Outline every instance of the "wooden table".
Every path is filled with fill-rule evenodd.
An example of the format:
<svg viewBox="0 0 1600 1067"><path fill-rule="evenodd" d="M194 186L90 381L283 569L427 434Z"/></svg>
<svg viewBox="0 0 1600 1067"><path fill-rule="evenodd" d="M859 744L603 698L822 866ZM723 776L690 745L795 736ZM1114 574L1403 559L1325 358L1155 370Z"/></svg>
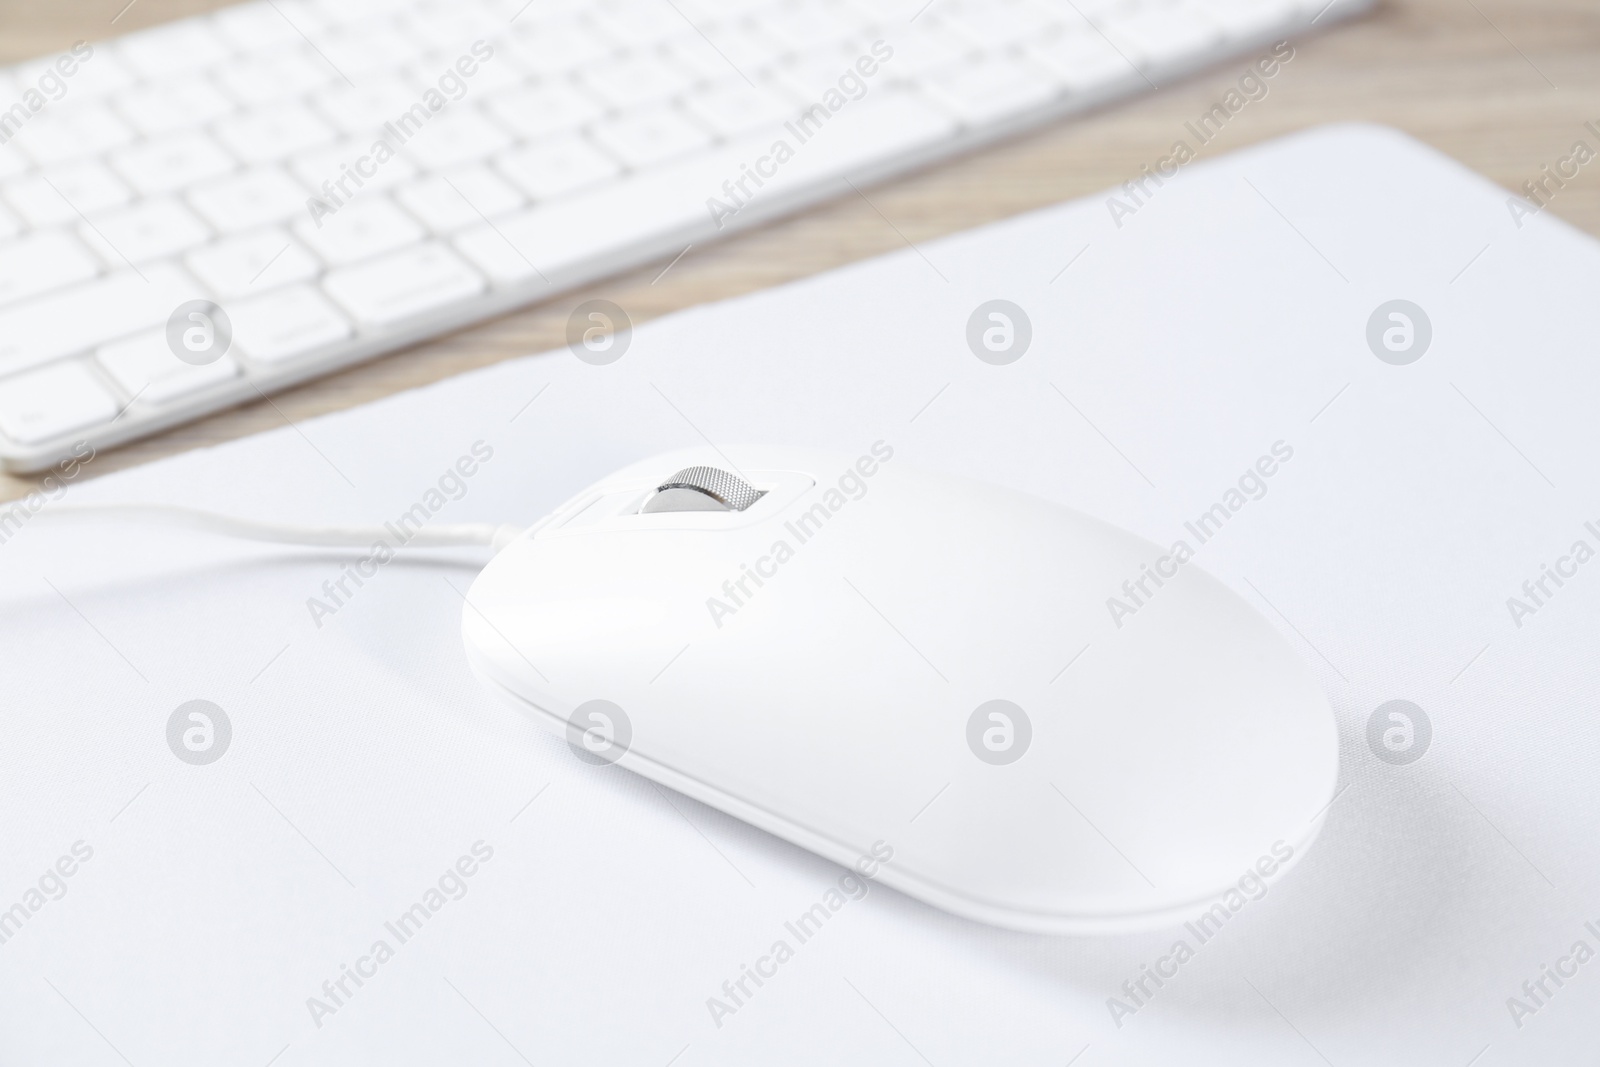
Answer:
<svg viewBox="0 0 1600 1067"><path fill-rule="evenodd" d="M94 476L183 450L214 444L434 381L467 369L562 345L568 310L582 300L601 294L628 308L635 324L676 309L763 288L902 247L904 242L932 238L1120 184L1167 151L1187 121L1208 109L1243 70L1243 59L1226 62L1163 91L1034 133L878 188L871 200L893 226L855 194L715 245L695 248L657 281L663 262L280 394L273 405L255 402L101 455L88 471ZM1382 0L1375 13L1297 42L1297 57L1271 84L1270 96L1242 111L1202 152L1202 159L1315 124L1356 119L1395 125L1515 191L1589 134L1582 125L1600 121L1600 5L1594 0ZM223 5L215 0L133 0L83 0L47 5L37 0L0 0L0 61L19 60ZM1591 166L1553 200L1552 212L1600 236L1600 166ZM0 501L27 493L33 480L0 475Z"/></svg>

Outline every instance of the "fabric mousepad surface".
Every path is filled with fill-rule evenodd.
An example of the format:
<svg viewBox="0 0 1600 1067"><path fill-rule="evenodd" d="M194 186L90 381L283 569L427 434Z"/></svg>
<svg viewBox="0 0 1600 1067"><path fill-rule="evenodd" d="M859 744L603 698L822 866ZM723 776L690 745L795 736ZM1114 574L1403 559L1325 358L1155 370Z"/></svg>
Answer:
<svg viewBox="0 0 1600 1067"><path fill-rule="evenodd" d="M0 635L6 694L0 755L0 1061L161 1064L660 1063L1494 1064L1570 1062L1593 1046L1600 1006L1600 802L1596 802L1593 637L1600 618L1593 313L1600 247L1550 216L1511 209L1507 193L1393 130L1341 125L1191 165L1163 185L1111 191L638 327L617 360L597 366L566 350L512 361L361 407L90 481L75 467L0 526ZM1206 926L1094 938L1013 934L949 916L625 771L591 764L488 693L468 671L459 637L463 599L483 552L401 550L389 558L228 542L158 528L44 522L30 509L107 502L170 503L292 523L532 522L576 491L639 457L705 442L795 444L861 453L884 441L901 460L1018 487L1176 546L1277 624L1328 691L1341 730L1341 787L1315 845L1282 877L1246 872ZM828 917L802 939L789 926L820 904Z"/></svg>

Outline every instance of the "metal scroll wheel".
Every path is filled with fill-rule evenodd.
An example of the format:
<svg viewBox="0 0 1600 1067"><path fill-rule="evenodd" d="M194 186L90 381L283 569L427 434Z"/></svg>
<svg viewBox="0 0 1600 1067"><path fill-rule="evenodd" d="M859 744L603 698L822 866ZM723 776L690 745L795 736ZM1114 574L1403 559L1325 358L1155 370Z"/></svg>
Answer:
<svg viewBox="0 0 1600 1067"><path fill-rule="evenodd" d="M744 511L765 494L733 474L713 467L695 466L678 471L662 482L641 509L641 513L693 511Z"/></svg>

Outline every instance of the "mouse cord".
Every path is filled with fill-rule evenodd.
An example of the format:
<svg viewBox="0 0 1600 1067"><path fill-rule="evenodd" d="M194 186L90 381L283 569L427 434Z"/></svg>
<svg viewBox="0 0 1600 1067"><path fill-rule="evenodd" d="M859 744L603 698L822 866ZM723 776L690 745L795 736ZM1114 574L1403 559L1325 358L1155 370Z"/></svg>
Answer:
<svg viewBox="0 0 1600 1067"><path fill-rule="evenodd" d="M35 516L63 519L119 520L161 524L224 537L263 542L309 546L368 548L378 541L389 543L399 539L397 530L376 526L299 526L257 521L177 506L133 505L75 506L65 504L42 509ZM417 547L488 546L497 552L520 536L524 528L506 524L473 523L427 526L416 529L403 538L403 545Z"/></svg>

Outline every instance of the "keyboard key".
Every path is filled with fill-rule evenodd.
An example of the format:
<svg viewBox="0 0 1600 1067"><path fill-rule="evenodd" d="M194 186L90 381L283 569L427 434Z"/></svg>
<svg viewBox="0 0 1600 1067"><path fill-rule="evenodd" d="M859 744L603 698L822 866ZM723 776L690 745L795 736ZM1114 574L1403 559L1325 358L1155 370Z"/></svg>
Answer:
<svg viewBox="0 0 1600 1067"><path fill-rule="evenodd" d="M357 266L331 272L324 281L324 290L365 326L387 326L421 316L435 310L457 304L484 291L484 278L442 245L428 244Z"/></svg>
<svg viewBox="0 0 1600 1067"><path fill-rule="evenodd" d="M641 169L666 159L706 147L711 142L708 134L676 110L663 106L650 106L600 121L592 130L594 140L630 167Z"/></svg>
<svg viewBox="0 0 1600 1067"><path fill-rule="evenodd" d="M906 0L853 0L835 7L834 14L848 26L847 36L853 39L864 38L869 41L890 36L887 26L899 17L907 19L916 12L916 4L907 5Z"/></svg>
<svg viewBox="0 0 1600 1067"><path fill-rule="evenodd" d="M1051 17L1044 9L1021 3L990 0L981 6L962 9L953 7L933 10L928 14L942 26L979 49L992 52L1013 44L1036 40L1048 29L1059 23L1060 19ZM1065 9L1065 16L1072 17L1071 9Z"/></svg>
<svg viewBox="0 0 1600 1067"><path fill-rule="evenodd" d="M301 34L289 20L294 14L287 17L273 6L265 3L244 3L224 7L211 16L214 27L219 36L236 49L242 52L266 49L279 44L297 44L303 41ZM284 10L288 11L289 5L284 5Z"/></svg>
<svg viewBox="0 0 1600 1067"><path fill-rule="evenodd" d="M1236 39L1256 39L1266 36L1270 31L1283 28L1291 15L1277 0L1212 0L1206 6L1204 13L1206 18L1216 23L1225 36Z"/></svg>
<svg viewBox="0 0 1600 1067"><path fill-rule="evenodd" d="M335 266L350 263L422 241L426 233L419 224L380 193L364 193L338 210L336 214L322 218L320 228L308 219L298 220L294 225L295 234L326 262Z"/></svg>
<svg viewBox="0 0 1600 1067"><path fill-rule="evenodd" d="M1136 68L1094 28L1084 28L1028 45L1027 54L1054 79L1057 84L1071 93L1086 94L1109 92L1126 83L1143 82Z"/></svg>
<svg viewBox="0 0 1600 1067"><path fill-rule="evenodd" d="M1095 25L1103 25L1107 17L1115 15L1121 10L1132 6L1128 0L1075 0L1072 12L1063 15L1064 26L1070 27L1082 25L1086 21Z"/></svg>
<svg viewBox="0 0 1600 1067"><path fill-rule="evenodd" d="M267 364L281 363L324 349L349 337L352 331L349 321L317 291L305 286L296 286L256 298L233 302L227 308L234 330L234 346L250 359Z"/></svg>
<svg viewBox="0 0 1600 1067"><path fill-rule="evenodd" d="M680 20L680 30L662 43L660 49L674 65L684 70L695 85L717 81L731 76L743 81L731 60L720 53L699 33ZM761 65L751 65L749 72L752 77L759 76Z"/></svg>
<svg viewBox="0 0 1600 1067"><path fill-rule="evenodd" d="M121 114L141 133L149 137L157 137L182 130L190 130L209 123L233 112L237 106L208 79L199 75L184 78L145 84L117 96L113 102Z"/></svg>
<svg viewBox="0 0 1600 1067"><path fill-rule="evenodd" d="M194 214L175 200L159 199L140 202L131 207L104 214L95 220L92 227L81 223L79 233L85 243L97 251L108 264L119 265L126 261L136 264L170 256L209 240L210 231Z"/></svg>
<svg viewBox="0 0 1600 1067"><path fill-rule="evenodd" d="M324 0L273 0L272 7L295 27L299 35L315 37L334 30L371 14L371 0L341 0L335 3ZM385 0L389 5L393 6L393 0Z"/></svg>
<svg viewBox="0 0 1600 1067"><path fill-rule="evenodd" d="M486 98L484 106L490 115L505 127L524 139L531 140L569 131L598 117L604 109L595 99L574 86L560 82L551 83L495 94Z"/></svg>
<svg viewBox="0 0 1600 1067"><path fill-rule="evenodd" d="M720 77L727 73L740 73L759 83L761 73L776 63L791 51L789 45L780 39L761 33L758 18L754 26L727 20L713 22L697 21L696 28L669 41L668 48L679 62L702 79Z"/></svg>
<svg viewBox="0 0 1600 1067"><path fill-rule="evenodd" d="M478 226L465 230L454 239L453 245L472 265L489 278L492 284L502 287L520 285L539 279L539 272L528 255L510 243L507 237L494 227L480 222Z"/></svg>
<svg viewBox="0 0 1600 1067"><path fill-rule="evenodd" d="M125 184L98 163L85 161L60 167L35 175L13 179L3 185L5 198L33 226L46 226L77 220L79 212L89 214L126 203L132 194Z"/></svg>
<svg viewBox="0 0 1600 1067"><path fill-rule="evenodd" d="M333 199L346 200L367 191L384 190L412 178L417 172L417 166L403 155L395 155L380 164L372 151L373 141L352 139L337 142L301 155L292 161L291 169L313 195L324 200L331 206L338 206ZM331 195L326 183L333 184Z"/></svg>
<svg viewBox="0 0 1600 1067"><path fill-rule="evenodd" d="M96 44L92 55L86 59L68 49L58 53L28 61L11 69L18 85L38 85L40 78L50 72L60 75L60 62L65 56L72 72L69 76L69 92L74 100L105 96L111 93L119 93L134 82L134 76L109 48Z"/></svg>
<svg viewBox="0 0 1600 1067"><path fill-rule="evenodd" d="M49 229L0 245L0 305L6 305L54 289L93 277L100 271L99 263L84 245L65 232ZM0 334L0 351L4 350L5 338Z"/></svg>
<svg viewBox="0 0 1600 1067"><path fill-rule="evenodd" d="M1075 12L1053 0L1006 0L1007 6L1018 9L1017 15L1035 25L1034 37L1055 32L1063 27L1081 24L1082 20ZM958 10L965 13L975 9L982 10L983 3L970 3L964 0ZM1213 3L1217 0L1176 0L1181 3ZM1265 0L1265 2L1278 2L1278 0Z"/></svg>
<svg viewBox="0 0 1600 1067"><path fill-rule="evenodd" d="M494 13L487 4L450 4L412 5L398 14L394 21L415 50L450 50L455 56L467 51L469 44L478 39L487 39L500 32L522 5L523 0L501 14ZM542 2L523 17L533 18L549 11L549 6Z"/></svg>
<svg viewBox="0 0 1600 1067"><path fill-rule="evenodd" d="M675 4L687 19L702 29L707 29L719 22L757 15L770 5L771 0L675 0ZM890 14L902 14L896 6ZM904 4L905 0L892 0L892 2ZM874 0L879 3L890 2L890 0Z"/></svg>
<svg viewBox="0 0 1600 1067"><path fill-rule="evenodd" d="M225 299L265 293L280 286L312 279L320 272L321 265L315 257L283 230L271 229L235 237L196 249L187 256L186 263L195 276L209 287L218 298Z"/></svg>
<svg viewBox="0 0 1600 1067"><path fill-rule="evenodd" d="M216 130L223 144L248 163L273 163L335 139L336 132L299 103L285 103L244 113Z"/></svg>
<svg viewBox="0 0 1600 1067"><path fill-rule="evenodd" d="M132 141L134 130L100 101L64 102L36 115L18 131L13 140L33 161L45 166L101 154Z"/></svg>
<svg viewBox="0 0 1600 1067"><path fill-rule="evenodd" d="M369 20L342 32L326 36L318 43L330 66L358 85L366 76L392 71L417 58L428 47L414 42L385 20Z"/></svg>
<svg viewBox="0 0 1600 1067"><path fill-rule="evenodd" d="M493 92L506 91L528 84L531 80L529 72L524 71L511 52L500 47L502 37L494 41L492 57L486 60L472 50L473 38L452 49L432 51L413 62L401 72L414 84L437 87L440 77L456 66L463 54L474 64L473 73L464 79L468 92L473 99L480 99ZM498 29L482 37L496 37ZM533 77L543 76L543 72L534 71Z"/></svg>
<svg viewBox="0 0 1600 1067"><path fill-rule="evenodd" d="M238 165L233 157L202 132L189 132L141 142L111 156L112 166L140 192L149 196L170 192L234 171Z"/></svg>
<svg viewBox="0 0 1600 1067"><path fill-rule="evenodd" d="M266 224L281 222L307 210L306 202L309 196L307 189L277 168L262 168L223 178L191 189L187 197L190 204L218 231L226 233L252 229Z"/></svg>
<svg viewBox="0 0 1600 1067"><path fill-rule="evenodd" d="M951 110L953 114L970 125L998 122L1046 104L1058 92L1047 75L1034 69L1025 61L1010 56L967 61L945 71L931 72L921 83L928 96Z"/></svg>
<svg viewBox="0 0 1600 1067"><path fill-rule="evenodd" d="M635 49L644 48L685 29L684 19L670 6L665 4L639 4L635 3L606 9L598 6L591 17L596 29L607 39L624 48Z"/></svg>
<svg viewBox="0 0 1600 1067"><path fill-rule="evenodd" d="M665 239L689 241L716 235L719 229L707 209L707 195L768 154L776 133L752 137L578 194L497 220L498 228L556 284L614 259L622 250ZM888 92L870 97L835 116L756 193L767 202L781 201L784 195L856 173L881 159L924 150L954 136L956 123L909 93Z"/></svg>
<svg viewBox="0 0 1600 1067"><path fill-rule="evenodd" d="M294 43L242 58L215 72L216 79L227 92L245 106L256 108L267 107L320 91L333 83L346 84L324 58L302 43Z"/></svg>
<svg viewBox="0 0 1600 1067"><path fill-rule="evenodd" d="M736 75L695 90L685 100L685 109L721 136L727 138L738 137L753 130L779 125L800 110L784 96L766 87L753 88Z"/></svg>
<svg viewBox="0 0 1600 1067"><path fill-rule="evenodd" d="M896 159L901 152L912 152L944 141L955 135L955 123L914 93L888 89L847 106L814 132L789 163L784 165L761 192L765 195L811 182L828 181L881 158ZM770 147L770 138L754 138L747 143L765 153ZM812 129L815 117L808 122L796 121L796 128ZM787 140L792 137L787 129L781 131Z"/></svg>
<svg viewBox="0 0 1600 1067"><path fill-rule="evenodd" d="M553 76L599 61L613 52L612 44L575 18L536 20L524 17L511 24L512 37L503 47L513 54L520 65ZM503 46L497 43L497 51Z"/></svg>
<svg viewBox="0 0 1600 1067"><path fill-rule="evenodd" d="M405 145L405 152L426 169L439 170L481 160L510 146L511 140L499 127L477 112L463 109L448 111L435 117Z"/></svg>
<svg viewBox="0 0 1600 1067"><path fill-rule="evenodd" d="M930 70L945 67L960 60L972 51L972 47L966 40L930 18L926 23L920 20L903 33L885 42L894 50L891 58L885 61L880 75L893 79L915 79Z"/></svg>
<svg viewBox="0 0 1600 1067"><path fill-rule="evenodd" d="M580 70L584 85L600 99L618 108L629 108L648 103L656 103L687 90L693 80L692 76L667 60L650 54L638 54L601 62Z"/></svg>
<svg viewBox="0 0 1600 1067"><path fill-rule="evenodd" d="M1136 63L1148 69L1157 69L1188 58L1196 60L1207 55L1220 41L1222 34L1217 24L1188 9L1179 7L1161 10L1131 12L1106 20L1102 27L1114 43Z"/></svg>
<svg viewBox="0 0 1600 1067"><path fill-rule="evenodd" d="M75 361L60 364L0 380L0 433L20 444L33 444L110 421L118 414L118 403L84 363Z"/></svg>
<svg viewBox="0 0 1600 1067"><path fill-rule="evenodd" d="M829 45L804 54L791 57L772 69L773 81L788 91L792 97L806 102L807 106L818 101L829 92L846 92L839 87L840 80L848 74L857 74L857 80L867 84L854 69L856 62L867 49ZM859 87L855 91L855 95L860 95L867 91Z"/></svg>
<svg viewBox="0 0 1600 1067"><path fill-rule="evenodd" d="M232 356L225 354L209 364L193 365L179 359L168 346L166 333L164 329L145 333L101 347L96 353L96 360L125 393L142 404L159 404L237 377L240 368Z"/></svg>
<svg viewBox="0 0 1600 1067"><path fill-rule="evenodd" d="M176 74L222 64L233 52L232 46L218 34L207 20L189 18L125 35L112 42L96 47L110 49L132 70L150 80L156 80Z"/></svg>
<svg viewBox="0 0 1600 1067"><path fill-rule="evenodd" d="M793 0L787 3L776 5L758 19L762 32L787 44L793 51L805 51L842 40L850 34L851 27L837 16L830 7L806 0Z"/></svg>
<svg viewBox="0 0 1600 1067"><path fill-rule="evenodd" d="M323 0L273 0L272 7L283 17L293 25L299 35L315 37L372 14L370 5L374 0L346 0L342 2L330 3ZM394 0L384 0L387 4L392 5Z"/></svg>
<svg viewBox="0 0 1600 1067"><path fill-rule="evenodd" d="M499 170L532 199L545 199L601 182L619 174L621 169L616 162L582 138L568 135L540 141L529 147L512 152L495 161Z"/></svg>
<svg viewBox="0 0 1600 1067"><path fill-rule="evenodd" d="M373 78L353 87L339 81L317 94L313 102L321 113L345 134L367 138L377 135L385 123L392 122L418 101L418 92L414 87L397 78Z"/></svg>
<svg viewBox="0 0 1600 1067"><path fill-rule="evenodd" d="M471 167L456 170L444 175L430 175L407 184L396 191L395 196L402 206L420 219L434 234L445 235L516 209L523 205L525 199L514 188L486 168Z"/></svg>
<svg viewBox="0 0 1600 1067"><path fill-rule="evenodd" d="M182 303L204 295L193 282L170 264L158 263L143 267L144 277L124 268L100 279L42 295L0 310L0 373L18 370L62 356L82 352L132 332L164 324L174 309Z"/></svg>
<svg viewBox="0 0 1600 1067"><path fill-rule="evenodd" d="M327 31L346 30L364 25L374 19L381 18L386 20L409 8L411 4L398 4L393 0L300 0L315 7L324 19L323 25Z"/></svg>

